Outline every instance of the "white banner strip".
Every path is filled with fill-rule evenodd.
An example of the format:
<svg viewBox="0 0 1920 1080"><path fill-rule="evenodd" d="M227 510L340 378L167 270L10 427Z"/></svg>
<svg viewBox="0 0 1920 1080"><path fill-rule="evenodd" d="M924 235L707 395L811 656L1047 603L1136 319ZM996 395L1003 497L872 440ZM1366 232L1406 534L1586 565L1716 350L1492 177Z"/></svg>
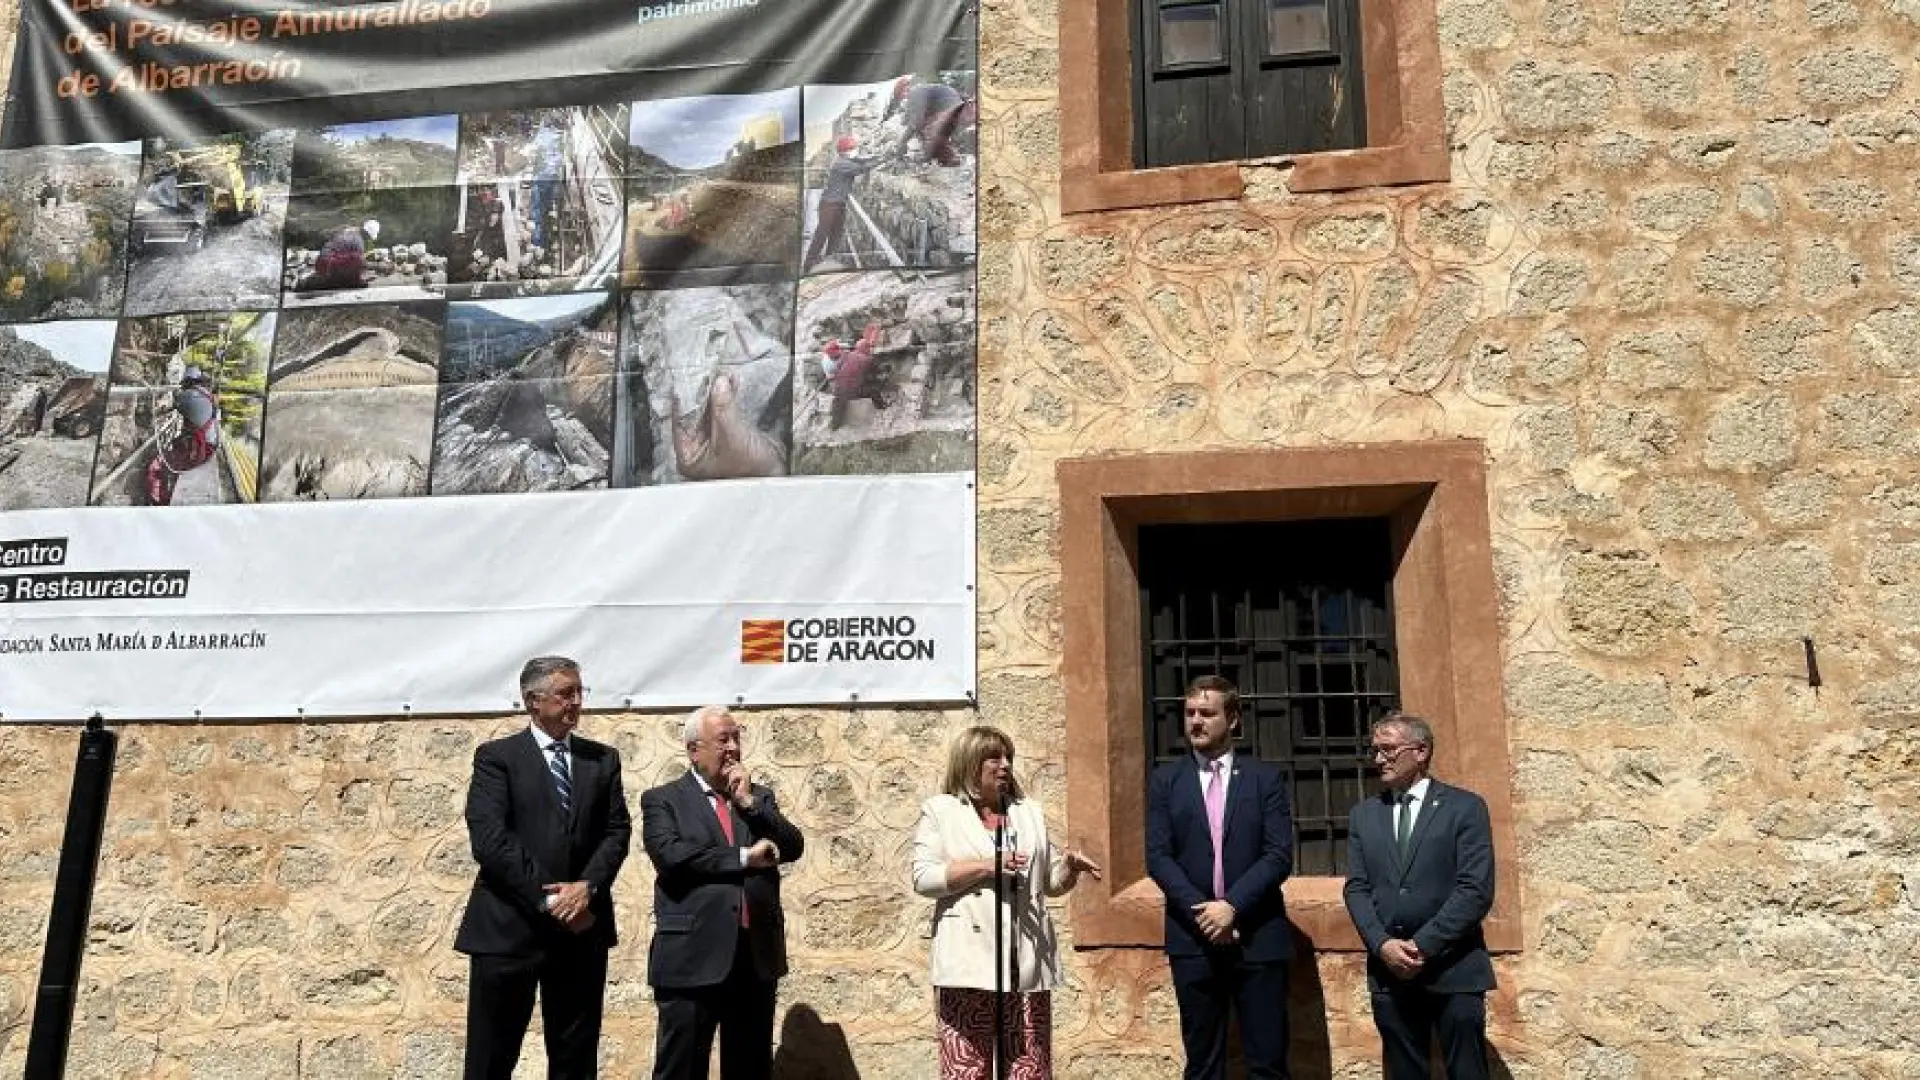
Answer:
<svg viewBox="0 0 1920 1080"><path fill-rule="evenodd" d="M970 701L975 688L973 491L969 473L718 482L626 490L252 506L18 511L0 515L0 720L78 720L98 710L112 720L483 713L517 709L516 671L528 656L559 652L581 661L593 708L691 706L712 701L752 704Z"/></svg>

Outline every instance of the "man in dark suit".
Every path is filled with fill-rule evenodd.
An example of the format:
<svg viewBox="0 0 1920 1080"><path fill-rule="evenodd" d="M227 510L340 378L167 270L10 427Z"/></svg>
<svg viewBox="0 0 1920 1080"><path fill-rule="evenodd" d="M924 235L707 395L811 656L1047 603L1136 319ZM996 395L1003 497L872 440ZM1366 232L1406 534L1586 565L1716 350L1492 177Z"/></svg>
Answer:
<svg viewBox="0 0 1920 1080"><path fill-rule="evenodd" d="M1185 699L1185 727L1191 754L1157 768L1150 781L1146 833L1147 869L1166 897L1165 940L1180 1016L1188 1080L1216 1080L1224 1076L1229 1017L1237 1013L1248 1076L1257 1080L1288 1077L1287 986L1292 947L1281 887L1292 866L1290 803L1283 775L1275 765L1232 752L1240 721L1238 692L1230 680L1206 675L1190 684Z"/></svg>
<svg viewBox="0 0 1920 1080"><path fill-rule="evenodd" d="M631 823L622 787L619 752L576 735L583 692L577 663L562 656L529 660L520 674L521 693L531 718L528 730L482 744L476 751L465 813L473 855L480 868L454 946L471 960L464 1076L469 1080L505 1080L513 1073L538 990L551 1078L595 1077L608 951L617 942L611 888L629 850Z"/></svg>
<svg viewBox="0 0 1920 1080"><path fill-rule="evenodd" d="M1429 776L1434 740L1430 726L1418 717L1395 712L1372 725L1371 748L1387 790L1350 811L1349 872L1344 891L1346 906L1367 948L1372 1010L1382 1039L1386 1080L1428 1080L1431 1041L1438 1034L1449 1080L1483 1080L1490 1075L1485 1043L1485 993L1496 984L1481 925L1493 902L1495 883L1490 817L1485 802L1472 792L1440 783Z"/></svg>
<svg viewBox="0 0 1920 1080"><path fill-rule="evenodd" d="M782 814L770 789L753 783L741 760L741 730L726 709L707 705L688 717L683 733L691 768L685 776L642 794L643 844L657 871L654 904L655 931L648 959L648 979L654 990L659 1015L653 1076L662 1080L704 1080L717 1027L720 1036L723 1080L764 1080L770 1074L776 984L788 971L778 866L801 858L803 835Z"/></svg>

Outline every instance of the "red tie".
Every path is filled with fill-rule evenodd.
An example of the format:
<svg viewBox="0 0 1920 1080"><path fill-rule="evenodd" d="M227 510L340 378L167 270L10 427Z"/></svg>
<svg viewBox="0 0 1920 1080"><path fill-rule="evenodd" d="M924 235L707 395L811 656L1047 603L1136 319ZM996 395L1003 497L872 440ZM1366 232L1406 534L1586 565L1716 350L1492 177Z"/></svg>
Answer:
<svg viewBox="0 0 1920 1080"><path fill-rule="evenodd" d="M729 846L734 845L734 829L726 798L719 791L709 791L710 795L714 801L714 809L724 836ZM740 924L743 928L750 924L744 887L741 898Z"/></svg>

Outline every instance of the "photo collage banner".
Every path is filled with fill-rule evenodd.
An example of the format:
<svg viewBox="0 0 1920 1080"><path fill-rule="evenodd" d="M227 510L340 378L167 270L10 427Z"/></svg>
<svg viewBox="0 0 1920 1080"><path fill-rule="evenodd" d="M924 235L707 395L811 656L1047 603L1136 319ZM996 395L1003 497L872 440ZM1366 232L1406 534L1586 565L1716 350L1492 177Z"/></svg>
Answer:
<svg viewBox="0 0 1920 1080"><path fill-rule="evenodd" d="M519 661L555 651L581 659L598 707L970 700L974 689L975 221L977 138L975 14L970 0L692 0L658 5L575 0L408 0L372 4L216 5L199 0L29 0L23 14L0 156L0 721L428 714L510 710Z"/></svg>

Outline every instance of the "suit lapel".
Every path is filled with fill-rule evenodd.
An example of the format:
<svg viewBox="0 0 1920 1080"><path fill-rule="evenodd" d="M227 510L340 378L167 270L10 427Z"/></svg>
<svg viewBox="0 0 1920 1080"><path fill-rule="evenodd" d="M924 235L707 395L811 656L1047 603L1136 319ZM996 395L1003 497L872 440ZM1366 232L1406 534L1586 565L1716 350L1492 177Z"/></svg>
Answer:
<svg viewBox="0 0 1920 1080"><path fill-rule="evenodd" d="M1401 860L1399 879L1404 880L1418 853L1421 843L1428 833L1432 831L1434 820L1446 810L1445 788L1438 782L1430 780L1426 795L1418 813L1405 855Z"/></svg>
<svg viewBox="0 0 1920 1080"><path fill-rule="evenodd" d="M592 751L582 751L580 742L573 740L569 757L571 768L570 780L573 792L573 819L567 822L568 832L572 833L574 822L579 819L587 793L591 790L600 765L599 755Z"/></svg>
<svg viewBox="0 0 1920 1080"><path fill-rule="evenodd" d="M702 822L702 826L716 844L725 845L727 841L712 800L691 771L684 775L680 784L681 797L684 810Z"/></svg>
<svg viewBox="0 0 1920 1080"><path fill-rule="evenodd" d="M1257 795L1253 788L1253 772L1242 765L1243 755L1236 752L1230 774L1222 832L1223 848L1227 838L1233 835L1236 822L1240 821L1256 805Z"/></svg>
<svg viewBox="0 0 1920 1080"><path fill-rule="evenodd" d="M543 793L543 800L540 805L546 807L549 820L557 823L564 832L568 823L561 811L559 796L547 758L548 752L543 750L529 728L516 742L518 751L535 784Z"/></svg>

